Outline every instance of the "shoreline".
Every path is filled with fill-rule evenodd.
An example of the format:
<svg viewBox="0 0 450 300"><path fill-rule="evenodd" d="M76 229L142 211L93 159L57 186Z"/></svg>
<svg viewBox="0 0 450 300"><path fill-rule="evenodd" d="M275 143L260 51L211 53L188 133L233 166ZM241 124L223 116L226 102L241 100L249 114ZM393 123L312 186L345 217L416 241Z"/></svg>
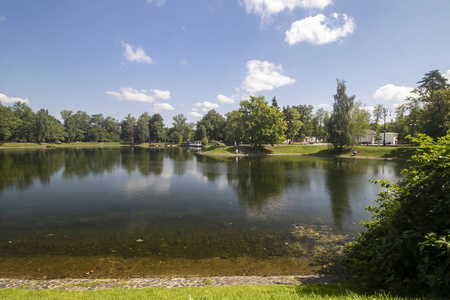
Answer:
<svg viewBox="0 0 450 300"><path fill-rule="evenodd" d="M282 153L260 154L234 154L212 153L198 152L195 154L206 156L210 156L233 157L249 157L272 156L312 156L316 157L343 158L351 158L358 159L356 158L365 159L384 160L391 161L408 161L413 159L405 158L397 158L375 157L366 156L340 155L331 155L315 154L293 153Z"/></svg>
<svg viewBox="0 0 450 300"><path fill-rule="evenodd" d="M342 276L338 275L287 275L285 276L235 276L201 277L163 277L141 278L133 278L119 279L115 278L109 279L94 279L72 278L41 280L26 279L0 278L0 289L7 289L20 288L32 290L53 289L72 291L76 291L99 290L113 288L129 289L144 288L165 288L169 289L173 288L194 287L223 287L227 286L286 285L323 284L337 283L342 281Z"/></svg>

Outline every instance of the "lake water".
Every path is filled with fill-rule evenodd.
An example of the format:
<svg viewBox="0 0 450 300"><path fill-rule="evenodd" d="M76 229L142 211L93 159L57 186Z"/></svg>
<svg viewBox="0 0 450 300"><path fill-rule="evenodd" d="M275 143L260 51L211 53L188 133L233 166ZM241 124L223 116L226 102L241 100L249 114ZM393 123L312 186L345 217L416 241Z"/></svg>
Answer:
<svg viewBox="0 0 450 300"><path fill-rule="evenodd" d="M309 157L303 156L229 157L206 157L184 149L146 149L125 147L121 148L23 150L0 150L0 277L43 278L82 277L98 278L103 277L252 275L307 274L326 270L328 256L335 250L330 241L342 244L346 236L350 237L363 229L359 222L370 218L370 214L363 208L373 204L382 187L369 183L370 179L384 178L394 181L402 178L400 172L408 163L376 160Z"/></svg>

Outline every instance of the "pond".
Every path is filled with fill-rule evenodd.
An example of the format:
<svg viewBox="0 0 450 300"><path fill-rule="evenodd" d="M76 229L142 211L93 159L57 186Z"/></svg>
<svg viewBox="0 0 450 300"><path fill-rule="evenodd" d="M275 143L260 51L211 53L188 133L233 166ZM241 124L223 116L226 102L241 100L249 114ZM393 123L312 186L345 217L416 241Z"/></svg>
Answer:
<svg viewBox="0 0 450 300"><path fill-rule="evenodd" d="M370 179L384 178L394 181L402 178L401 171L408 163L377 160L332 158L299 156L231 157L207 157L185 149L149 149L124 147L117 148L23 150L0 150L0 277L33 278L61 278L65 277L114 278L134 277L310 274L325 271L329 260L345 240L364 229L358 222L370 219L370 214L363 208L373 204L382 187L369 183Z"/></svg>

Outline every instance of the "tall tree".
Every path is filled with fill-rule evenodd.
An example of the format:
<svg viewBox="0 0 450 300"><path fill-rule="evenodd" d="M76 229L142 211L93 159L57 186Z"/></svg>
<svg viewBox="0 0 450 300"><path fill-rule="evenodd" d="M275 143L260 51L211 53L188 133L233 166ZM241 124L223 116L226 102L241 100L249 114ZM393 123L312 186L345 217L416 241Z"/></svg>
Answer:
<svg viewBox="0 0 450 300"><path fill-rule="evenodd" d="M27 141L29 142L34 141L33 131L29 129L33 127L34 119L35 115L31 108L24 103L20 102L16 102L12 108L15 116L18 117L21 121L19 125L16 129L14 134L13 139L17 140Z"/></svg>
<svg viewBox="0 0 450 300"><path fill-rule="evenodd" d="M235 141L238 145L239 143L244 141L244 132L242 124L241 125L242 119L242 113L237 110L233 110L233 111L227 113L226 115L227 121L226 119L226 124L224 128L224 133L225 141L229 143L235 143Z"/></svg>
<svg viewBox="0 0 450 300"><path fill-rule="evenodd" d="M449 89L450 85L447 83L447 79L442 76L438 70L433 70L427 73L421 80L416 83L420 84L415 91L419 95L419 99L422 101L427 102L432 93L438 91L442 89Z"/></svg>
<svg viewBox="0 0 450 300"><path fill-rule="evenodd" d="M65 130L67 134L67 141L70 143L74 141L75 141L77 133L76 121L74 116L73 115L73 111L69 110L65 110L61 111L61 116L64 122Z"/></svg>
<svg viewBox="0 0 450 300"><path fill-rule="evenodd" d="M260 146L264 143L267 143L273 145L281 142L285 140L285 133L287 126L283 119L283 113L279 111L279 109L275 107L270 107L263 96L256 97L250 96L250 100L241 101L239 111L242 115L241 119L244 132L244 137L250 141L253 145Z"/></svg>
<svg viewBox="0 0 450 300"><path fill-rule="evenodd" d="M164 140L165 140L164 120L160 114L157 113L153 115L152 116L149 121L149 126L150 140L153 141L158 142Z"/></svg>
<svg viewBox="0 0 450 300"><path fill-rule="evenodd" d="M283 110L284 117L287 127L286 131L285 133L288 140L289 138L292 142L298 133L300 129L303 124L300 120L300 113L296 109L288 107L284 109Z"/></svg>
<svg viewBox="0 0 450 300"><path fill-rule="evenodd" d="M35 120L33 128L37 143L38 142L52 142L63 141L65 140L66 132L64 131L64 127L59 120L54 117L50 115L46 109L40 109L36 114Z"/></svg>
<svg viewBox="0 0 450 300"><path fill-rule="evenodd" d="M366 135L366 131L370 126L370 114L367 110L360 102L356 102L352 110L351 115L351 130L352 138L356 141L354 142L359 141L361 137Z"/></svg>
<svg viewBox="0 0 450 300"><path fill-rule="evenodd" d="M202 125L205 127L206 131L206 137L210 140L221 140L223 137L223 129L225 125L225 118L219 113L214 110L210 110L207 114L203 116L201 120L197 123L197 128L201 127Z"/></svg>
<svg viewBox="0 0 450 300"><path fill-rule="evenodd" d="M326 123L327 122L329 117L328 113L325 109L321 108L319 108L316 112L315 117L314 115L315 122L317 126L313 133L316 137L317 138L319 137L324 138L327 136L327 132Z"/></svg>
<svg viewBox="0 0 450 300"><path fill-rule="evenodd" d="M329 142L333 143L335 147L339 147L342 151L343 146L350 146L356 142L356 137L352 136L352 112L355 105L355 95L349 96L346 93L346 88L345 81L337 80L337 92L334 97L333 111L329 121Z"/></svg>
<svg viewBox="0 0 450 300"><path fill-rule="evenodd" d="M279 108L277 100L275 96L274 96L272 100L272 104L271 107L274 107Z"/></svg>
<svg viewBox="0 0 450 300"><path fill-rule="evenodd" d="M134 138L135 128L136 119L129 114L128 115L121 123L121 139L124 141L130 142L134 142Z"/></svg>
<svg viewBox="0 0 450 300"><path fill-rule="evenodd" d="M12 108L4 106L0 103L0 142L6 141L12 136L13 136L17 128L19 127L22 122L19 117L16 116L13 112Z"/></svg>
<svg viewBox="0 0 450 300"><path fill-rule="evenodd" d="M175 132L171 135L178 137L178 140L185 141L190 138L191 134L195 125L194 123L189 123L188 124L187 119L183 114L179 114L173 117L174 122L172 123L173 127L173 132Z"/></svg>
<svg viewBox="0 0 450 300"><path fill-rule="evenodd" d="M149 128L149 123L150 117L147 112L145 112L139 117L137 122L136 125L136 133L135 131L137 141L143 143L148 142L150 137Z"/></svg>
<svg viewBox="0 0 450 300"><path fill-rule="evenodd" d="M421 116L423 120L423 129L424 133L434 138L438 137L445 136L448 130L450 130L450 89L442 89L432 93L428 98L427 103L424 107L423 111Z"/></svg>
<svg viewBox="0 0 450 300"><path fill-rule="evenodd" d="M295 109L300 113L300 120L303 124L299 131L298 136L303 137L312 136L313 130L313 123L312 125L313 113L314 107L311 105L295 105L291 107Z"/></svg>
<svg viewBox="0 0 450 300"><path fill-rule="evenodd" d="M382 104L379 104L375 106L373 113L374 122L372 126L372 129L377 132L379 131L378 125L381 119L383 119L385 108Z"/></svg>

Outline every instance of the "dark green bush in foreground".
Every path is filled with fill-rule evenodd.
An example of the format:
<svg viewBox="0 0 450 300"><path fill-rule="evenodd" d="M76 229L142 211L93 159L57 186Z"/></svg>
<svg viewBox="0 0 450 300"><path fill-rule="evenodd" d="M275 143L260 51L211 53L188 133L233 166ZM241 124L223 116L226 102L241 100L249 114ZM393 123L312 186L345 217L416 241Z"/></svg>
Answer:
<svg viewBox="0 0 450 300"><path fill-rule="evenodd" d="M415 158L416 162L408 169L403 171L407 178L396 183L392 183L386 180L377 180L386 190L379 194L378 207L371 206L366 208L373 213L372 221L363 223L369 230L362 234L353 242L347 245L347 253L346 264L354 279L369 288L382 289L388 289L393 292L408 294L429 294L448 296L450 292L450 192L449 184L450 164L450 130L446 136L440 138L435 142L429 137L422 135L413 140L421 145Z"/></svg>

